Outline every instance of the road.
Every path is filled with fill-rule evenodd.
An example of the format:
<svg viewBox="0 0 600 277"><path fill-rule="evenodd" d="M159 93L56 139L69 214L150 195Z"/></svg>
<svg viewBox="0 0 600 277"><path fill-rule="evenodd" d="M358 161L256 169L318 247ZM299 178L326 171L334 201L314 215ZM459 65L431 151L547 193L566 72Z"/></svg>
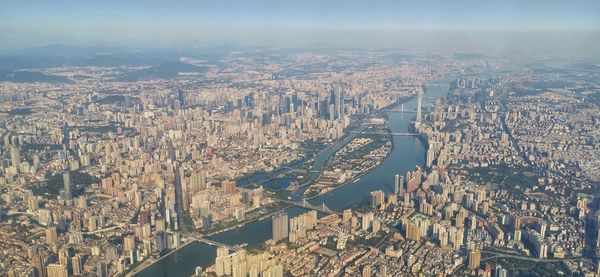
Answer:
<svg viewBox="0 0 600 277"><path fill-rule="evenodd" d="M508 254L500 253L491 251L481 250L482 253L492 254L494 255L480 260L483 261L491 260L499 258L508 258L512 259L528 261L538 263L552 263L570 261L579 261L591 264L593 266L595 266L594 262L590 259L582 257L576 257L560 259L553 258L547 259L541 259L533 257ZM458 270L464 267L464 265L458 267L453 271L452 276L454 276L457 274Z"/></svg>
<svg viewBox="0 0 600 277"><path fill-rule="evenodd" d="M181 230L183 234L187 234L189 232L185 223L183 219L185 215L185 212L183 208L183 200L181 183L180 166L177 162L174 169L175 179L174 185L175 191L175 208L177 215L177 221L179 229Z"/></svg>

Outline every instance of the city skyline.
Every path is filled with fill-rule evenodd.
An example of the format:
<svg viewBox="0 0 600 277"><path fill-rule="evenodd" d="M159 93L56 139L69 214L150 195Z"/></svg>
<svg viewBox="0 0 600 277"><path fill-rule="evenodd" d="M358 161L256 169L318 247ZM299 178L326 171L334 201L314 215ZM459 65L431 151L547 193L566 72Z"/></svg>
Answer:
<svg viewBox="0 0 600 277"><path fill-rule="evenodd" d="M13 277L180 277L394 277L398 276L541 277L581 276L600 277L600 47L600 2L591 0L423 1L274 1L73 1L0 1L0 262L0 276Z"/></svg>

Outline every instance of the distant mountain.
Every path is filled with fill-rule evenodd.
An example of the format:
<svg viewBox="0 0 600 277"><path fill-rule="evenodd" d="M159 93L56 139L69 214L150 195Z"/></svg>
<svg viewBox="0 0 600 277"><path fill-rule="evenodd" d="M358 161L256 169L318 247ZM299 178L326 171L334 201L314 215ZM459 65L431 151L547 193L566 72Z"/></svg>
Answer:
<svg viewBox="0 0 600 277"><path fill-rule="evenodd" d="M17 52L16 51L16 55L21 56L60 56L74 58L83 58L92 56L98 53L119 53L128 52L120 48L103 46L85 47L74 46L70 46L59 44L54 44L52 45L47 45L38 47L24 48Z"/></svg>
<svg viewBox="0 0 600 277"><path fill-rule="evenodd" d="M28 83L38 82L55 83L70 83L70 80L64 77L60 76L56 76L44 74L45 73L26 71L0 71L0 82Z"/></svg>
<svg viewBox="0 0 600 277"><path fill-rule="evenodd" d="M195 73L203 73L207 71L209 67L203 66L197 66L185 63L178 61L169 61L156 66L131 72L126 73L119 77L118 80L123 81L135 81L156 78L160 78L164 79L173 78L177 77L180 73L188 72Z"/></svg>
<svg viewBox="0 0 600 277"><path fill-rule="evenodd" d="M134 50L111 47L79 47L59 45L51 45L47 46L31 48L26 48L8 55L0 56L0 70L8 71L26 69L32 69L58 67L65 66L95 66L112 67L124 65L131 65L135 66L144 65L157 65L175 57L165 55L156 55L138 52Z"/></svg>

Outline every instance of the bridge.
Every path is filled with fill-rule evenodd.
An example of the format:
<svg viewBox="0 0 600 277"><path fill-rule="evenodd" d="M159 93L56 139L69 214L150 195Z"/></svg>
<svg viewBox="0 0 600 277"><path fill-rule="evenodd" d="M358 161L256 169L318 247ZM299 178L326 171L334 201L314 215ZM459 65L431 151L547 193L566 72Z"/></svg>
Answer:
<svg viewBox="0 0 600 277"><path fill-rule="evenodd" d="M417 112L413 110L397 110L391 109L393 110L387 110L387 112L399 113L414 114Z"/></svg>
<svg viewBox="0 0 600 277"><path fill-rule="evenodd" d="M316 170L311 170L295 168L288 167L284 167L292 172L303 173L308 173L306 174L313 173L320 173L320 171Z"/></svg>
<svg viewBox="0 0 600 277"><path fill-rule="evenodd" d="M311 204L305 199L302 200L304 201L293 201L281 200L284 202L295 205L301 207L310 209L318 211L329 214L334 214L341 215L341 213L334 211L329 208L323 203L319 206L315 206Z"/></svg>
<svg viewBox="0 0 600 277"><path fill-rule="evenodd" d="M354 131L350 131L350 133L359 134L366 134L383 135L402 136L416 136L420 135L418 133L408 132L393 132L373 131L358 131L352 130Z"/></svg>
<svg viewBox="0 0 600 277"><path fill-rule="evenodd" d="M101 233L111 231L122 228L125 226L121 224L118 225L116 225L99 229L93 231L81 232L81 234L86 235Z"/></svg>
<svg viewBox="0 0 600 277"><path fill-rule="evenodd" d="M202 237L198 237L200 238L194 238L195 240L208 244L212 246L219 247L227 247L230 251L234 252L240 250L240 247L236 245L237 246L233 246L229 245L219 242Z"/></svg>
<svg viewBox="0 0 600 277"><path fill-rule="evenodd" d="M484 261L499 258L510 258L514 259L527 261L531 262L550 263L569 261L578 261L583 263L587 263L591 265L595 265L592 260L584 257L578 257L556 258L550 258L542 259L534 257L519 255L504 253L502 253L491 251L482 250L481 253L491 254L491 256L482 259L481 261Z"/></svg>
<svg viewBox="0 0 600 277"><path fill-rule="evenodd" d="M284 166L286 167L282 167L282 168L287 170L291 172L305 173L308 170L303 169L288 167L290 166Z"/></svg>

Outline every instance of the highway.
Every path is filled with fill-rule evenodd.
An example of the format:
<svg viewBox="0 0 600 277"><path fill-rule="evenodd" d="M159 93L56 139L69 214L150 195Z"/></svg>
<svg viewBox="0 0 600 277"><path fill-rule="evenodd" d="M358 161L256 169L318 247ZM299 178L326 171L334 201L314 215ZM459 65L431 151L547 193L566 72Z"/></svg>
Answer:
<svg viewBox="0 0 600 277"><path fill-rule="evenodd" d="M179 163L176 163L174 170L175 178L174 186L175 190L175 208L177 215L176 219L178 224L178 228L182 231L183 234L187 234L189 232L183 218L185 216L185 212L183 208L183 200L181 183L180 168Z"/></svg>
<svg viewBox="0 0 600 277"><path fill-rule="evenodd" d="M512 259L528 261L536 263L550 263L570 261L579 261L591 264L593 267L596 264L590 259L582 257L577 257L558 259L557 258L541 259L533 257L502 253L491 251L483 250L480 252L494 255L492 256L481 259L481 262L501 258L508 258ZM455 276L459 270L465 266L465 263L455 269L451 276Z"/></svg>

